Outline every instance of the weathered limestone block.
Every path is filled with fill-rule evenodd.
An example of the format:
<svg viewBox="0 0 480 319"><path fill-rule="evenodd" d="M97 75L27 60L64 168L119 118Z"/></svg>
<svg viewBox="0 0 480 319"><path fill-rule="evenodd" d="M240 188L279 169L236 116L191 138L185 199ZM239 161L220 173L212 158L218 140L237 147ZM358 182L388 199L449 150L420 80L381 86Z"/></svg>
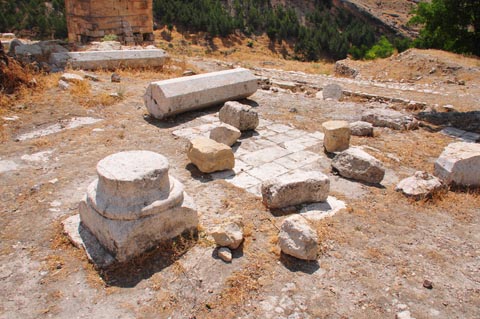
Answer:
<svg viewBox="0 0 480 319"><path fill-rule="evenodd" d="M63 73L60 79L61 80L68 83L77 83L85 81L83 80L85 79L81 76L76 74L70 73Z"/></svg>
<svg viewBox="0 0 480 319"><path fill-rule="evenodd" d="M343 97L343 91L341 86L337 84L328 84L323 88L322 93L323 99L330 99L338 101L339 100Z"/></svg>
<svg viewBox="0 0 480 319"><path fill-rule="evenodd" d="M98 179L93 182L88 188L86 196L79 206L80 217L83 224L118 261L125 261L153 247L162 241L181 235L184 231L195 230L198 224L198 218L195 206L189 196L184 192L182 184L168 174L169 165L167 159L159 154L147 151L130 151L113 154L100 161L97 166Z"/></svg>
<svg viewBox="0 0 480 319"><path fill-rule="evenodd" d="M259 119L258 114L251 106L242 104L238 102L234 101L226 102L219 112L219 119L223 122L233 126L240 130L240 131L253 130L257 127L259 123Z"/></svg>
<svg viewBox="0 0 480 319"><path fill-rule="evenodd" d="M461 186L480 186L480 144L476 143L471 143L459 142L450 144L446 147L435 163L434 171L434 175L438 177L448 184L452 183Z"/></svg>
<svg viewBox="0 0 480 319"><path fill-rule="evenodd" d="M355 121L357 122L350 123L350 127L351 135L358 136L373 136L373 125L370 123L362 121Z"/></svg>
<svg viewBox="0 0 480 319"><path fill-rule="evenodd" d="M387 127L396 130L412 130L418 128L418 122L413 116L404 114L400 112L394 110L388 109L373 109L365 111L362 115L361 120L372 124L376 127Z"/></svg>
<svg viewBox="0 0 480 319"><path fill-rule="evenodd" d="M345 121L327 121L322 124L323 130L325 135L324 138L324 146L327 152L337 152L345 150L349 148L350 138L350 130L349 123Z"/></svg>
<svg viewBox="0 0 480 319"><path fill-rule="evenodd" d="M297 172L292 174L282 176L263 182L261 189L263 203L269 208L282 208L303 203L318 202L323 202L327 199L330 188L330 181L327 176L319 172Z"/></svg>
<svg viewBox="0 0 480 319"><path fill-rule="evenodd" d="M421 199L431 195L437 191L441 190L444 186L442 182L436 177L432 175L427 172L422 171L418 171L412 176L404 179L400 181L397 185L395 189L397 191L401 191L405 195L417 199Z"/></svg>
<svg viewBox="0 0 480 319"><path fill-rule="evenodd" d="M215 227L211 233L217 245L224 247L227 247L231 249L236 249L240 246L243 241L243 231L241 227L237 223L233 222L231 222Z"/></svg>
<svg viewBox="0 0 480 319"><path fill-rule="evenodd" d="M225 144L219 143L211 139L203 137L199 137L190 141L190 144L188 148L187 155L190 160L201 172L208 173L225 170L233 169L235 164L234 154L231 148Z"/></svg>
<svg viewBox="0 0 480 319"><path fill-rule="evenodd" d="M241 134L240 130L235 127L225 123L224 123L214 128L210 131L210 139L211 139L219 143L222 143L231 146L235 143L237 142L238 138L240 138Z"/></svg>
<svg viewBox="0 0 480 319"><path fill-rule="evenodd" d="M156 118L161 119L173 115L189 111L223 103L230 100L236 100L245 98L255 93L257 89L257 79L248 69L238 68L239 69L228 70L172 79L150 83L144 96L144 102L150 114Z"/></svg>
<svg viewBox="0 0 480 319"><path fill-rule="evenodd" d="M51 55L49 63L59 68L63 68L67 65L69 65L73 68L88 70L101 69L114 69L122 67L155 67L164 65L169 58L165 51L160 49L148 49L144 50L122 50L100 51L67 52L59 53L54 53Z"/></svg>
<svg viewBox="0 0 480 319"><path fill-rule="evenodd" d="M301 215L294 215L285 219L282 224L279 236L279 245L283 253L304 260L316 260L318 247L318 238L317 233Z"/></svg>
<svg viewBox="0 0 480 319"><path fill-rule="evenodd" d="M341 176L352 179L374 184L379 183L382 181L385 174L385 170L382 163L374 157L358 148L353 147L340 153L332 160L332 167L338 171Z"/></svg>

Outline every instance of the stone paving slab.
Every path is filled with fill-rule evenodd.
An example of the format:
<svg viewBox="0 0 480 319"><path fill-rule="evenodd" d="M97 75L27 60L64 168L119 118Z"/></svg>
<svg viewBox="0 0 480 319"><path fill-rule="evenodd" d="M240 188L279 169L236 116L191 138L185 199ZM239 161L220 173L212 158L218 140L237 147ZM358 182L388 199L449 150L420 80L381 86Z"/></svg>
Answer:
<svg viewBox="0 0 480 319"><path fill-rule="evenodd" d="M317 147L323 145L323 133L319 132L310 133L291 126L260 119L260 123L255 132L244 134L237 143L232 146L235 156L235 166L233 170L211 173L212 179L222 179L257 196L261 196L260 188L263 181L299 170L315 170L322 169L330 164L324 155L307 150L311 147ZM197 122L202 123L197 126L180 128L172 132L175 136L190 139L200 136L209 136L209 131L216 125L220 124L218 114L209 114L198 118ZM326 164L321 166L322 158Z"/></svg>

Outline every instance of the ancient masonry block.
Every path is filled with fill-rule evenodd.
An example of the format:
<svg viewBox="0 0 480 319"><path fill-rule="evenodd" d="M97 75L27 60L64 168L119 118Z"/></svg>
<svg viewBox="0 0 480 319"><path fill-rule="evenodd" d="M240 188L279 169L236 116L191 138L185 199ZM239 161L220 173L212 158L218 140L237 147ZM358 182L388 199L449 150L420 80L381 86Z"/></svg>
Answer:
<svg viewBox="0 0 480 319"><path fill-rule="evenodd" d="M263 202L268 208L284 208L290 206L306 203L317 202L323 202L327 199L330 188L330 181L327 176L319 172L296 172L292 174L285 175L265 181L262 185L261 189Z"/></svg>
<svg viewBox="0 0 480 319"><path fill-rule="evenodd" d="M50 64L62 69L68 65L73 68L88 70L99 69L115 69L121 67L155 67L164 65L169 58L165 51L160 49L148 49L144 50L122 50L100 51L67 52L53 53L50 58Z"/></svg>
<svg viewBox="0 0 480 319"><path fill-rule="evenodd" d="M327 152L339 152L345 150L349 148L350 138L350 130L349 123L345 121L327 121L322 124L325 136L324 137L324 146Z"/></svg>
<svg viewBox="0 0 480 319"><path fill-rule="evenodd" d="M116 35L120 41L129 44L140 43L144 41L153 41L153 0L148 0L65 0L65 8L69 40L73 42L85 42L98 40L102 39L105 35Z"/></svg>
<svg viewBox="0 0 480 319"><path fill-rule="evenodd" d="M195 206L192 201L184 191L182 184L168 174L169 164L167 159L162 155L148 151L130 151L113 154L100 161L97 166L98 178L88 188L85 199L80 203L79 209L81 222L116 259L121 262L138 255L164 241L180 235L184 232L197 229L198 218Z"/></svg>
<svg viewBox="0 0 480 319"><path fill-rule="evenodd" d="M247 69L240 68L234 69L166 80L150 83L144 96L144 101L147 108L151 115L158 119L162 119L169 116L226 102L230 100L236 100L245 98L255 93L258 86L256 77Z"/></svg>

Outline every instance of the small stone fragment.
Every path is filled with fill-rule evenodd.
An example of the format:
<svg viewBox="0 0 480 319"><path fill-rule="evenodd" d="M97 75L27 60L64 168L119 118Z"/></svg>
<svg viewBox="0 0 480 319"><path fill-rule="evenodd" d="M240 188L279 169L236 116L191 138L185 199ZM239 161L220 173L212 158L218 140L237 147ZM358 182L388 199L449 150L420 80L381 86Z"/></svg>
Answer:
<svg viewBox="0 0 480 319"><path fill-rule="evenodd" d="M323 94L323 100L330 99L337 101L340 100L343 96L343 91L341 86L337 84L329 84L324 87L322 92Z"/></svg>
<svg viewBox="0 0 480 319"><path fill-rule="evenodd" d="M381 162L374 157L359 148L353 147L338 154L332 161L332 167L338 171L341 176L352 179L374 184L380 183L382 181L385 174L385 170Z"/></svg>
<svg viewBox="0 0 480 319"><path fill-rule="evenodd" d="M95 82L98 82L99 81L99 77L96 75L88 73L84 73L84 78L87 79L91 80Z"/></svg>
<svg viewBox="0 0 480 319"><path fill-rule="evenodd" d="M62 90L68 90L70 86L67 82L63 80L59 80L58 85L58 87Z"/></svg>
<svg viewBox="0 0 480 319"><path fill-rule="evenodd" d="M350 127L351 135L358 136L366 136L370 137L373 136L373 125L370 123L362 121L355 121L357 122L350 123Z"/></svg>
<svg viewBox="0 0 480 319"><path fill-rule="evenodd" d="M349 148L350 138L350 130L349 123L345 121L327 121L322 124L323 130L325 135L324 138L324 146L327 152L339 152L345 150Z"/></svg>
<svg viewBox="0 0 480 319"><path fill-rule="evenodd" d="M85 81L83 80L85 79L81 76L76 74L70 73L65 73L61 76L60 80L64 81L68 83L77 83Z"/></svg>
<svg viewBox="0 0 480 319"><path fill-rule="evenodd" d="M258 114L251 106L242 104L238 102L234 101L226 102L219 112L219 117L220 121L231 125L235 127L241 131L253 130L257 127L259 123L259 119Z"/></svg>
<svg viewBox="0 0 480 319"><path fill-rule="evenodd" d="M427 172L422 171L418 171L412 176L404 179L398 183L395 189L397 191L402 191L404 195L417 199L421 199L431 195L444 187L443 183L436 177L432 175Z"/></svg>
<svg viewBox="0 0 480 319"><path fill-rule="evenodd" d="M319 202L323 202L327 199L330 188L330 181L327 176L319 172L296 172L291 174L281 176L264 182L261 188L263 203L269 208L283 208L304 203Z"/></svg>
<svg viewBox="0 0 480 319"><path fill-rule="evenodd" d="M237 142L238 138L240 138L241 134L240 130L233 126L225 123L222 124L214 128L210 133L210 139L211 139L219 143L222 143L231 146L235 143Z"/></svg>
<svg viewBox="0 0 480 319"><path fill-rule="evenodd" d="M227 247L231 249L236 249L240 246L243 241L243 232L241 226L234 222L230 222L223 225L218 226L213 230L211 234L213 237L217 245L224 247Z"/></svg>
<svg viewBox="0 0 480 319"><path fill-rule="evenodd" d="M230 147L226 145L205 137L199 137L191 140L188 148L187 155L191 162L202 172L209 173L226 170L234 168L235 162L233 151Z"/></svg>
<svg viewBox="0 0 480 319"><path fill-rule="evenodd" d="M429 289L433 289L433 283L429 280L424 280L423 285L423 287Z"/></svg>
<svg viewBox="0 0 480 319"><path fill-rule="evenodd" d="M119 83L121 82L121 78L119 74L115 73L114 72L111 76L111 82L114 83Z"/></svg>
<svg viewBox="0 0 480 319"><path fill-rule="evenodd" d="M189 70L185 70L182 75L185 76L191 76L196 75L196 72L192 71L194 70L187 69Z"/></svg>
<svg viewBox="0 0 480 319"><path fill-rule="evenodd" d="M301 215L294 215L285 219L282 224L279 236L279 245L283 253L304 260L316 260L317 256L318 242L318 237L316 232Z"/></svg>
<svg viewBox="0 0 480 319"><path fill-rule="evenodd" d="M457 142L449 144L444 150L435 163L434 168L434 175L438 177L448 184L455 184L461 186L480 186L480 144L476 143Z"/></svg>
<svg viewBox="0 0 480 319"><path fill-rule="evenodd" d="M225 247L222 247L218 249L217 253L219 258L223 260L224 262L229 263L232 261L232 253L230 249Z"/></svg>
<svg viewBox="0 0 480 319"><path fill-rule="evenodd" d="M398 319L416 319L413 317L411 317L411 315L410 311L406 310L401 312L400 312L396 314L395 318Z"/></svg>

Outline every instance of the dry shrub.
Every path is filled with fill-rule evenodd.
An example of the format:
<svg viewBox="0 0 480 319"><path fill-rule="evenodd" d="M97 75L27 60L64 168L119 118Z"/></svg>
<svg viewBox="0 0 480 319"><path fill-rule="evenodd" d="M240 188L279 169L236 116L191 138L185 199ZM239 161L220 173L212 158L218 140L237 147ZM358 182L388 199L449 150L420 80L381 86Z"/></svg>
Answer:
<svg viewBox="0 0 480 319"><path fill-rule="evenodd" d="M2 93L9 94L13 94L19 87L24 86L33 86L33 77L31 72L17 61L7 56L3 49L3 47L0 43L0 88Z"/></svg>

